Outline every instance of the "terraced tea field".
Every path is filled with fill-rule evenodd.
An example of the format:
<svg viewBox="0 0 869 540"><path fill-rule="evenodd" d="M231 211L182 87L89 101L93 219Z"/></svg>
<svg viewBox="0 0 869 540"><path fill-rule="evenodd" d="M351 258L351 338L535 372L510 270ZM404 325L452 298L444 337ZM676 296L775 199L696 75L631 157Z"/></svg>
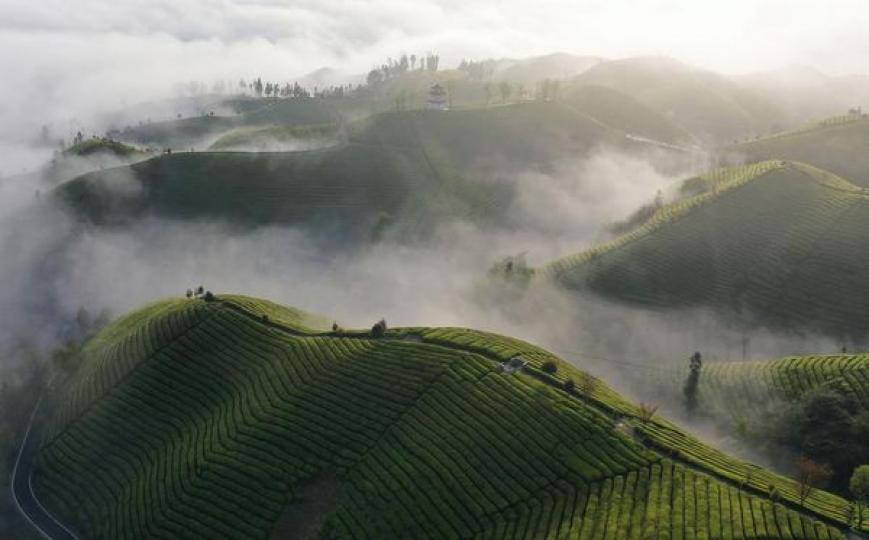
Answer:
<svg viewBox="0 0 869 540"><path fill-rule="evenodd" d="M539 538L840 538L851 517L851 504L837 496L817 490L800 507L794 482L761 469L745 480L750 465L715 451L663 419L641 420L639 409L601 382L586 392L565 391L567 377L580 381L585 376L548 352L519 340L461 328L408 328L391 330L380 340L359 331L320 332L320 319L258 299L225 295L215 301L171 300L151 305L114 323L85 345L81 367L58 403L53 422L44 432L32 483L43 502L83 536L98 538L264 538L278 525L292 534L311 524L291 517L313 497L325 511L307 518L326 522L318 532L328 537ZM523 370L509 374L500 370L501 363L518 356L529 362ZM326 478L336 478L334 490L311 490ZM770 483L780 490L782 499L774 503L766 495ZM546 362L555 362L557 374L543 372Z"/></svg>
<svg viewBox="0 0 869 540"><path fill-rule="evenodd" d="M804 328L859 339L869 327L869 308L853 294L869 287L869 253L863 248L869 241L869 197L865 191L832 174L804 164L774 161L721 170L683 184L687 195L694 194L661 208L645 225L607 243L551 263L536 273L568 290L589 291L620 302L665 308L706 307L748 318L748 323L775 327Z"/></svg>
<svg viewBox="0 0 869 540"><path fill-rule="evenodd" d="M702 411L728 419L748 418L771 406L796 402L808 392L823 385L834 385L865 410L869 410L869 355L864 354L842 355L799 356L759 361L722 361L705 363L699 381L698 394ZM657 383L673 391L680 392L686 376L686 369L662 370L655 375Z"/></svg>
<svg viewBox="0 0 869 540"><path fill-rule="evenodd" d="M829 171L836 174L861 187L869 187L869 119L854 115L831 118L795 131L750 141L730 147L726 150L750 161L775 159L798 160Z"/></svg>

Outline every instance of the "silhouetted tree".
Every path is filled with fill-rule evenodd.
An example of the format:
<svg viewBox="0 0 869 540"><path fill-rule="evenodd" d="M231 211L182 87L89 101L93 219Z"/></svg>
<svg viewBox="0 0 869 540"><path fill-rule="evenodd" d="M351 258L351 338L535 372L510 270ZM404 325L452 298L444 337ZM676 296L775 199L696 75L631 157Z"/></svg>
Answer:
<svg viewBox="0 0 869 540"><path fill-rule="evenodd" d="M373 69L368 73L367 80L367 84L370 86L375 86L379 84L383 81L384 77L383 72L379 69Z"/></svg>
<svg viewBox="0 0 869 540"><path fill-rule="evenodd" d="M385 320L386 319L382 319L376 323L372 326L371 333L370 332L372 338L380 338L384 337L387 329L387 324Z"/></svg>
<svg viewBox="0 0 869 540"><path fill-rule="evenodd" d="M689 414L694 412L697 407L697 401L700 373L702 366L702 358L700 352L695 352L691 357L689 367L689 374L683 389L685 407Z"/></svg>

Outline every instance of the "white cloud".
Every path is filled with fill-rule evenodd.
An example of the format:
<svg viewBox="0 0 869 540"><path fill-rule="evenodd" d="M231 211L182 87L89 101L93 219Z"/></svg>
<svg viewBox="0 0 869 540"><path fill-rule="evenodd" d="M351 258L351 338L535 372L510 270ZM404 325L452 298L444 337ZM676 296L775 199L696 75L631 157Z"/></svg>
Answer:
<svg viewBox="0 0 869 540"><path fill-rule="evenodd" d="M352 72L365 72L371 65L399 52L438 51L444 65L452 65L463 57L520 56L559 51L615 57L643 54L665 54L691 63L728 72L753 71L794 63L810 65L831 73L869 72L867 28L869 15L863 0L832 0L824 3L802 0L546 0L536 1L382 0L294 1L262 0L6 0L0 4L0 67L4 82L0 87L0 143L19 142L44 123L61 124L75 119L87 124L96 112L167 95L175 82L258 76L285 81L326 65Z"/></svg>

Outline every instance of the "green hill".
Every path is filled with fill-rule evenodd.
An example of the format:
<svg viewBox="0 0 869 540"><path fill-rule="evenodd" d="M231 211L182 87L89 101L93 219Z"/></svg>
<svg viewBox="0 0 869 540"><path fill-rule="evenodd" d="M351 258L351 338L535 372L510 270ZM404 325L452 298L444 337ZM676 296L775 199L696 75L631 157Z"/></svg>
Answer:
<svg viewBox="0 0 869 540"><path fill-rule="evenodd" d="M640 418L642 412L603 384L587 385L590 379L546 351L515 339L459 328L412 328L391 330L377 340L362 332L315 332L306 314L252 298L228 296L211 300L169 300L146 307L113 323L84 346L78 371L57 403L54 419L44 431L32 482L38 497L78 533L89 538L171 537L359 537L683 538L839 538L852 515L849 502L816 489L800 507L794 482L715 451L664 420ZM529 364L513 374L501 369L502 363L518 356ZM564 390L566 376L578 381L575 392ZM767 497L770 484L782 494L776 503ZM548 361L558 367L555 376L541 370Z"/></svg>
<svg viewBox="0 0 869 540"><path fill-rule="evenodd" d="M639 57L600 63L572 80L573 85L595 85L613 88L652 108L698 138L713 143L724 143L750 135L779 130L788 125L788 115L773 101L761 94L747 89L720 75L695 68L665 57Z"/></svg>
<svg viewBox="0 0 869 540"><path fill-rule="evenodd" d="M869 328L869 308L854 294L869 285L869 261L863 247L869 239L869 198L865 191L836 176L804 164L774 161L722 170L683 183L685 198L660 208L643 226L600 246L551 263L536 274L548 277L567 290L590 291L617 301L643 306L670 308L707 307L737 317L745 323L827 332L831 335L860 340Z"/></svg>
<svg viewBox="0 0 869 540"><path fill-rule="evenodd" d="M601 86L589 85L568 89L560 99L565 105L575 108L589 115L608 126L631 134L671 144L697 144L696 140L689 132L673 123L670 119L636 100L614 89Z"/></svg>
<svg viewBox="0 0 869 540"><path fill-rule="evenodd" d="M846 394L869 411L869 355L843 355L800 356L758 361L708 362L704 365L699 387L699 394L708 407L722 414L741 416L749 414L753 408L761 407L770 402L797 402L807 393L824 385L838 384ZM684 373L671 379L678 387L684 382Z"/></svg>
<svg viewBox="0 0 869 540"><path fill-rule="evenodd" d="M859 116L844 116L831 118L798 130L760 139L750 141L727 148L728 152L750 161L773 159L798 160L832 172L862 187L869 187L869 119Z"/></svg>
<svg viewBox="0 0 869 540"><path fill-rule="evenodd" d="M330 124L336 122L336 113L334 105L325 99L236 98L227 100L218 104L223 114L198 116L132 126L118 132L116 136L123 141L158 148L172 148L176 150L199 149L207 148L222 135L234 129L255 127L284 126L289 127L311 125ZM223 108L236 113L227 115Z"/></svg>
<svg viewBox="0 0 869 540"><path fill-rule="evenodd" d="M690 413L711 420L756 451L763 451L781 463L783 449L829 465L833 474L830 487L844 493L848 492L847 483L854 469L864 463L869 455L869 355L834 355L789 357L762 361L706 361L696 379L696 404ZM685 404L689 370L681 369L645 371L643 383L638 383L642 394L652 394L660 400L669 395Z"/></svg>
<svg viewBox="0 0 869 540"><path fill-rule="evenodd" d="M369 148L358 144L323 150L298 153L179 153L161 156L126 168L118 168L87 174L61 186L57 195L80 215L97 224L123 224L147 216L221 220L244 225L287 224L316 227L353 227L372 223L379 213L397 214L415 189L427 190L423 184L435 182L423 159L413 150Z"/></svg>
<svg viewBox="0 0 869 540"><path fill-rule="evenodd" d="M163 156L126 168L93 172L63 185L56 193L80 215L97 224L125 223L146 215L179 218L222 219L247 225L288 224L362 231L382 222L400 223L412 230L426 230L445 217L460 217L482 224L509 224L512 217L509 211L515 173L527 170L550 171L559 160L581 158L602 145L628 152L641 151L648 147L564 104L540 102L463 111L414 111L382 114L348 126L345 144L312 151L285 153L252 153L198 152Z"/></svg>

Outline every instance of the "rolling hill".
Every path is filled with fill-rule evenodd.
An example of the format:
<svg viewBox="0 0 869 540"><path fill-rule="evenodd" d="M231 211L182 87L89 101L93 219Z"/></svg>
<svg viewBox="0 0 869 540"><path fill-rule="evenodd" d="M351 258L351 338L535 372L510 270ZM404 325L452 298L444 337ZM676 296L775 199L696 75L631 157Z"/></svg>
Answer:
<svg viewBox="0 0 869 540"><path fill-rule="evenodd" d="M862 354L850 355L836 355L800 356L752 361L707 362L700 377L699 394L711 410L715 410L718 414L736 416L748 414L752 408L762 407L771 402L795 402L807 393L823 385L839 384L843 392L869 411L869 356ZM684 371L671 379L672 383L680 388L684 380Z"/></svg>
<svg viewBox="0 0 869 540"><path fill-rule="evenodd" d="M869 187L869 126L869 119L857 115L830 118L821 122L809 125L797 130L746 142L727 148L725 152L749 161L758 161L772 159L798 160L832 172L862 187Z"/></svg>
<svg viewBox="0 0 869 540"><path fill-rule="evenodd" d="M661 114L699 139L711 144L727 143L746 136L780 130L790 125L790 115L781 109L775 101L760 92L756 92L720 75L686 65L667 57L639 57L599 63L569 82L573 86L594 85L612 88L630 96Z"/></svg>
<svg viewBox="0 0 869 540"><path fill-rule="evenodd" d="M217 103L216 107L221 114L210 114L149 123L129 127L112 134L122 141L160 149L167 148L182 150L193 148L200 150L208 147L222 135L234 129L244 128L278 126L297 126L327 124L336 122L336 113L334 105L325 99L232 98Z"/></svg>
<svg viewBox="0 0 869 540"><path fill-rule="evenodd" d="M869 325L869 310L857 292L869 286L869 261L863 248L869 240L869 198L867 192L830 173L800 163L771 161L742 167L723 169L683 183L684 198L659 209L644 225L609 242L549 264L535 273L539 279L552 280L567 291L589 291L619 302L661 308L707 307L732 316L743 323L796 330L811 330L861 342Z"/></svg>
<svg viewBox="0 0 869 540"><path fill-rule="evenodd" d="M588 377L544 350L515 339L461 328L409 328L388 330L382 339L354 331L316 332L318 321L302 312L249 297L220 296L212 300L168 300L148 306L113 323L83 346L78 370L57 402L52 421L43 431L32 480L37 497L79 534L92 538L179 537L348 537L683 538L840 538L851 517L850 503L817 489L800 506L794 482L717 452L663 419L649 418L601 382L591 386ZM502 367L517 356L528 364L517 372ZM768 487L773 485L781 496L770 501ZM564 385L568 377L578 382L574 391Z"/></svg>
<svg viewBox="0 0 869 540"><path fill-rule="evenodd" d="M641 395L651 394L660 399L667 395L672 396L671 400L681 402L689 415L713 421L723 433L727 433L755 452L762 452L786 467L789 461L782 454L806 455L815 460L828 464L832 473L829 488L846 494L848 480L855 469L866 461L869 451L869 355L844 353L839 355L794 356L769 360L739 361L706 361L697 376L694 405L687 411L686 390L690 382L687 368L647 370L643 381L637 383Z"/></svg>
<svg viewBox="0 0 869 540"><path fill-rule="evenodd" d="M128 223L146 215L185 219L222 219L245 225L287 224L361 232L368 229L384 215L393 223L402 223L414 231L427 229L445 217L460 217L482 224L509 224L512 180L520 171L550 172L561 160L582 158L602 146L640 153L652 150L668 165L691 156L632 139L582 112L560 103L539 102L463 111L416 111L384 113L348 126L344 144L311 151L267 153L197 152L161 156L129 167L93 172L65 184L55 193L79 215L96 224Z"/></svg>

